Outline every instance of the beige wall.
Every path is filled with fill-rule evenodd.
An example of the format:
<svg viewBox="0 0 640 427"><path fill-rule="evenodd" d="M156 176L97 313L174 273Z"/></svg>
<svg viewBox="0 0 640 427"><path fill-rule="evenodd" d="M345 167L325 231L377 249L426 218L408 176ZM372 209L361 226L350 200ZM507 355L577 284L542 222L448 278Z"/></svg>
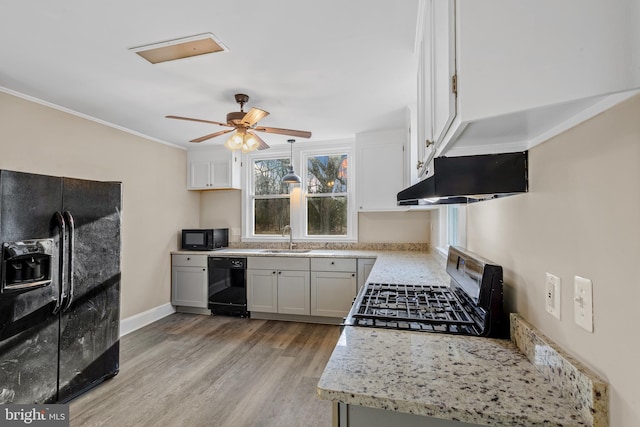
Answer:
<svg viewBox="0 0 640 427"><path fill-rule="evenodd" d="M358 226L358 241L362 243L429 243L430 239L430 216L428 211L407 211L403 212L363 212L359 213Z"/></svg>
<svg viewBox="0 0 640 427"><path fill-rule="evenodd" d="M54 109L0 92L0 168L36 173L96 180L122 181L123 185L121 319L170 302L170 251L178 248L178 229L199 225L199 194L186 191L186 151L161 144Z"/></svg>
<svg viewBox="0 0 640 427"><path fill-rule="evenodd" d="M239 242L242 236L234 236L232 232L234 228L241 229L242 225L241 198L243 193L239 190L212 190L200 192L200 226L204 228L229 228L229 242Z"/></svg>
<svg viewBox="0 0 640 427"><path fill-rule="evenodd" d="M611 427L638 427L640 422L640 279L638 273L640 258L640 95L530 150L530 193L471 205L468 211L468 248L504 265L509 305L569 352L590 366L610 383ZM594 333L589 333L574 324L572 299L573 279L576 274L593 280L594 302ZM561 321L557 320L545 312L544 303L545 272L556 274L562 278Z"/></svg>

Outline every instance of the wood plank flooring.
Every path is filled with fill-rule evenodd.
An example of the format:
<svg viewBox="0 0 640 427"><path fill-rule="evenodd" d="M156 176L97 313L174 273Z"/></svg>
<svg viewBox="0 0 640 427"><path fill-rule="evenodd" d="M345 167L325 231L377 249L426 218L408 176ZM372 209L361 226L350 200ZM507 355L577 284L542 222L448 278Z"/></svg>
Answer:
<svg viewBox="0 0 640 427"><path fill-rule="evenodd" d="M120 374L70 403L70 426L75 427L109 426L114 427L232 426L236 427L271 426L285 427L302 426L331 426L331 403L316 398L316 385L339 336L339 327L335 326L177 313L121 338Z"/></svg>

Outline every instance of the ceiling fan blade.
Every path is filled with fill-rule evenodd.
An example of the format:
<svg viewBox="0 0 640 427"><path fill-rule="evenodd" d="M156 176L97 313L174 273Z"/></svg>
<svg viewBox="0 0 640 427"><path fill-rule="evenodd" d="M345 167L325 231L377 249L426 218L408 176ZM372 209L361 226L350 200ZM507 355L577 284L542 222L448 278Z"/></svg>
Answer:
<svg viewBox="0 0 640 427"><path fill-rule="evenodd" d="M305 138L310 138L312 134L311 132L307 131L296 130L279 128L267 127L256 127L254 130L263 132L287 135Z"/></svg>
<svg viewBox="0 0 640 427"><path fill-rule="evenodd" d="M189 141L190 142L197 143L205 141L230 132L234 131L234 129L228 129L230 130L225 130L206 135Z"/></svg>
<svg viewBox="0 0 640 427"><path fill-rule="evenodd" d="M165 118L177 119L182 120L200 122L204 123L215 124L228 127L233 126L226 123L216 122L218 121L212 121L200 119L184 117L171 115L167 115L169 116L165 116Z"/></svg>
<svg viewBox="0 0 640 427"><path fill-rule="evenodd" d="M256 134L254 132L248 131L250 132L246 132L254 137L255 137L258 142L259 145L257 149L260 150L262 150L270 148L270 146Z"/></svg>
<svg viewBox="0 0 640 427"><path fill-rule="evenodd" d="M245 115L242 119L242 124L250 127L257 123L260 120L270 114L268 112L257 108L251 108Z"/></svg>

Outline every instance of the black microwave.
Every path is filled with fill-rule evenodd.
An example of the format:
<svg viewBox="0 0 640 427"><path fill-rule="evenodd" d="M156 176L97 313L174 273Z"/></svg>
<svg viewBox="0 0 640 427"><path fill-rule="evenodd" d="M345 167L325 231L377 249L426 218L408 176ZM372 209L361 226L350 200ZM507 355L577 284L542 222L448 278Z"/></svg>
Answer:
<svg viewBox="0 0 640 427"><path fill-rule="evenodd" d="M220 229L182 229L182 235L181 246L183 250L192 250L209 251L228 247L228 228Z"/></svg>

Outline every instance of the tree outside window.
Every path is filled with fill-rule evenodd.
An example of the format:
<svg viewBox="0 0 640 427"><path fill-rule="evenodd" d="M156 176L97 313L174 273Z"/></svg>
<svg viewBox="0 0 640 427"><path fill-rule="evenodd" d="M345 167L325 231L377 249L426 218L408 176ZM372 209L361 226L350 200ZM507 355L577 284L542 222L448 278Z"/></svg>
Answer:
<svg viewBox="0 0 640 427"><path fill-rule="evenodd" d="M253 180L254 234L259 235L270 235L281 234L285 225L290 224L290 202L288 192L288 184L282 183L282 178L287 174L290 161L289 159L265 159L253 161Z"/></svg>
<svg viewBox="0 0 640 427"><path fill-rule="evenodd" d="M307 206L307 234L311 236L326 235L340 236L347 235L348 201L348 154L339 154L337 155L327 155L311 156L307 158L307 174L306 178L307 192L306 196Z"/></svg>

